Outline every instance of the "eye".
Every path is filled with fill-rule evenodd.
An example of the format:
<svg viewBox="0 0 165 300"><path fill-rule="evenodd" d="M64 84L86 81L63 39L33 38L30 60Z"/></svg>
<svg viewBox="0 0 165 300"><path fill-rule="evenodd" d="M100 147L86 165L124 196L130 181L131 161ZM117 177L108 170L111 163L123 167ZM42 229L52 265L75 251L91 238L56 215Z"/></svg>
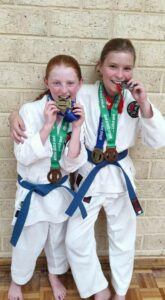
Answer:
<svg viewBox="0 0 165 300"><path fill-rule="evenodd" d="M60 82L56 81L54 81L53 84L55 86L60 86Z"/></svg>
<svg viewBox="0 0 165 300"><path fill-rule="evenodd" d="M70 81L69 80L68 85L71 85L69 86L76 84L72 81Z"/></svg>
<svg viewBox="0 0 165 300"><path fill-rule="evenodd" d="M127 71L132 71L132 67L125 67L124 70Z"/></svg>
<svg viewBox="0 0 165 300"><path fill-rule="evenodd" d="M113 64L109 65L109 68L115 69L117 66Z"/></svg>

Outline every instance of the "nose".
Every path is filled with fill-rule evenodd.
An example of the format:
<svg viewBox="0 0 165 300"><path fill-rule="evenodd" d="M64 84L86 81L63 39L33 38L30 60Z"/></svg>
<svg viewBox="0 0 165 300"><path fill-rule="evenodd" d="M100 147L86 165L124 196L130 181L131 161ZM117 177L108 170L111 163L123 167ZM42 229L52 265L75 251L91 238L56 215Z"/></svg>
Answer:
<svg viewBox="0 0 165 300"><path fill-rule="evenodd" d="M69 93L68 89L66 85L62 85L60 90L61 94L61 96L65 97L69 95Z"/></svg>
<svg viewBox="0 0 165 300"><path fill-rule="evenodd" d="M124 75L123 74L123 70L120 68L119 68L116 73L117 80L118 79L120 80L123 79Z"/></svg>

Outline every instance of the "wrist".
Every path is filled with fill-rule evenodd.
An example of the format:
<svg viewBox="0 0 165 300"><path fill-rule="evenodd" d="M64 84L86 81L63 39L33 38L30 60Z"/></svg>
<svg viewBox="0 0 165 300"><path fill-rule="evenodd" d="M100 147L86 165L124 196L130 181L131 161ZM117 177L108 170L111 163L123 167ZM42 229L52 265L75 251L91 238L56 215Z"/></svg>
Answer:
<svg viewBox="0 0 165 300"><path fill-rule="evenodd" d="M50 134L51 131L53 127L53 124L49 123L45 123L41 130L43 132L46 134Z"/></svg>
<svg viewBox="0 0 165 300"><path fill-rule="evenodd" d="M151 118L153 115L152 107L150 103L147 101L149 100L145 101L144 102L140 104L140 108L142 116L142 117L147 118Z"/></svg>

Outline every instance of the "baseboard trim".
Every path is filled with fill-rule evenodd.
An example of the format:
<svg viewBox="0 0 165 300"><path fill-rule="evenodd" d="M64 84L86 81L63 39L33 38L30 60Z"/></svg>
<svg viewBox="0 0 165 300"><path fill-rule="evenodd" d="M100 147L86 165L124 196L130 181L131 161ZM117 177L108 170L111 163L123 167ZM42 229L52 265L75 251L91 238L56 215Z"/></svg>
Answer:
<svg viewBox="0 0 165 300"><path fill-rule="evenodd" d="M134 269L136 270L155 269L165 269L165 256L152 256L148 257L146 256L142 256L140 257L136 257L135 260ZM7 271L8 272L10 271L11 259L12 258L0 258L0 268L1 272ZM46 271L47 269L46 258L44 257L39 257L37 261L36 268L36 270ZM101 255L100 260L103 270L108 270L109 268L109 264L108 257L106 256L102 256Z"/></svg>

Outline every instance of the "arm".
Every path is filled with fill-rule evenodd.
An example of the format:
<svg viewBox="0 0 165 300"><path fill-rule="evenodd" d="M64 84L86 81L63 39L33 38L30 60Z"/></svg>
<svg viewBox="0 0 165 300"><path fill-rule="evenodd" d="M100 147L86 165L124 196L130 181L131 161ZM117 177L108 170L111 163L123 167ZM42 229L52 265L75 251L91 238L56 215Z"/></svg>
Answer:
<svg viewBox="0 0 165 300"><path fill-rule="evenodd" d="M165 146L165 121L159 110L157 109L152 105L153 116L150 118L144 118L143 116L140 118L141 132L142 143L154 149L158 149Z"/></svg>
<svg viewBox="0 0 165 300"><path fill-rule="evenodd" d="M155 149L165 146L165 121L163 117L159 111L152 105L151 104L148 99L147 94L142 83L138 81L132 79L130 82L133 87L132 92L131 90L132 95L139 105L141 114L140 118L141 132L142 143L146 145Z"/></svg>
<svg viewBox="0 0 165 300"><path fill-rule="evenodd" d="M79 168L84 164L86 163L87 159L87 152L85 148L84 141L84 128L85 124L83 123L84 121L84 112L83 107L79 104L75 104L75 108L74 113L80 116L79 120L73 122L72 125L72 133L71 138L66 147L61 158L60 163L61 167L65 170L70 173L75 171Z"/></svg>
<svg viewBox="0 0 165 300"><path fill-rule="evenodd" d="M59 111L55 105L54 101L50 101L45 104L44 114L45 122L41 130L40 129L40 134L41 140L43 144L44 145L49 136L51 131L53 128L54 124L56 121L57 116L57 112Z"/></svg>
<svg viewBox="0 0 165 300"><path fill-rule="evenodd" d="M152 107L149 101L148 100L147 94L143 85L141 82L133 79L131 79L128 83L130 87L130 91L133 97L137 102L139 104L141 113L143 118L152 118L153 114Z"/></svg>
<svg viewBox="0 0 165 300"><path fill-rule="evenodd" d="M17 143L23 143L24 141L27 137L25 133L25 126L24 122L20 116L19 115L17 111L13 111L9 116L9 123L11 136L13 140Z"/></svg>
<svg viewBox="0 0 165 300"><path fill-rule="evenodd" d="M52 153L52 150L49 143L48 138L51 130L56 119L56 115L55 110L57 110L53 102L46 103L45 108L43 113L45 121L41 130L39 124L42 124L43 115L36 116L38 109L35 102L33 103L26 104L20 109L20 114L24 122L26 128L26 132L27 138L23 144L15 144L15 154L17 161L22 164L27 166L39 160L44 158L51 157Z"/></svg>

